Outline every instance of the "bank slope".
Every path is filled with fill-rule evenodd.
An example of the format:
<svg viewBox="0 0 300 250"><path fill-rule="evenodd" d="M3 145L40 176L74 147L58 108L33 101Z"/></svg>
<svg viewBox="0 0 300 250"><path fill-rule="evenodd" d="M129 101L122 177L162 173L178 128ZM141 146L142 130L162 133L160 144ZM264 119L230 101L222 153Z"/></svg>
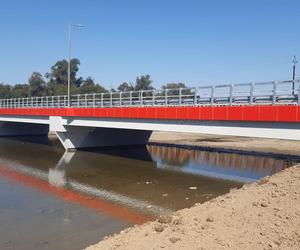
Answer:
<svg viewBox="0 0 300 250"><path fill-rule="evenodd" d="M105 249L128 249L132 250L139 249L250 249L270 249L274 248L283 249L300 249L300 166L295 166L269 177L265 178L258 182L244 185L240 190L233 190L228 194L219 197L203 204L197 204L191 208L181 210L168 216L163 216L156 221L147 223L143 225L130 228L123 231L119 234L104 239L97 244L87 248L88 250Z"/></svg>

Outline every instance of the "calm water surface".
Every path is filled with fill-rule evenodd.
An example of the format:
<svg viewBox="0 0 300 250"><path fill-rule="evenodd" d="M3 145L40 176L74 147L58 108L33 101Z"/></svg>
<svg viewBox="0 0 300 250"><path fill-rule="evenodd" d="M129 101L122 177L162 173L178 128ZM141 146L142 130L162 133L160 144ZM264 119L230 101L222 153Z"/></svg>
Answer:
<svg viewBox="0 0 300 250"><path fill-rule="evenodd" d="M152 146L126 149L102 150L70 152L65 152L57 140L40 137L32 138L0 139L0 249L79 249L99 241L102 237L118 232L124 228L137 223L142 223L156 217L160 214L191 206L197 202L203 202L227 192L232 188L239 187L245 182L252 182L264 176L272 174L293 164L291 160L257 156L190 150L171 147Z"/></svg>

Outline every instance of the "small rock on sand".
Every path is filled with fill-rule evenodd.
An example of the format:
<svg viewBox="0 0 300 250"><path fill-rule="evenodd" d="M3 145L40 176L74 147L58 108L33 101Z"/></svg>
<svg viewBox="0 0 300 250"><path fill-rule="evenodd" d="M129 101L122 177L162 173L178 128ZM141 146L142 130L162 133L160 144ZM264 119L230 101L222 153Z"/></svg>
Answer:
<svg viewBox="0 0 300 250"><path fill-rule="evenodd" d="M268 183L269 181L270 180L266 177L267 178L264 178L257 182L258 185L262 185Z"/></svg>
<svg viewBox="0 0 300 250"><path fill-rule="evenodd" d="M180 216L179 218L175 218L173 221L173 224L176 225L181 225L182 223L182 219Z"/></svg>
<svg viewBox="0 0 300 250"><path fill-rule="evenodd" d="M171 241L169 242L175 243L181 239L176 237L172 237L168 239Z"/></svg>
<svg viewBox="0 0 300 250"><path fill-rule="evenodd" d="M262 202L261 205L261 207L268 207L268 204L266 202Z"/></svg>
<svg viewBox="0 0 300 250"><path fill-rule="evenodd" d="M214 222L214 218L212 216L208 216L210 217L207 217L206 221L209 222Z"/></svg>
<svg viewBox="0 0 300 250"><path fill-rule="evenodd" d="M159 224L160 223L167 224L172 222L172 217L169 215L160 215L158 219Z"/></svg>
<svg viewBox="0 0 300 250"><path fill-rule="evenodd" d="M164 231L164 227L161 225L159 224L155 226L155 231L158 232L163 232Z"/></svg>

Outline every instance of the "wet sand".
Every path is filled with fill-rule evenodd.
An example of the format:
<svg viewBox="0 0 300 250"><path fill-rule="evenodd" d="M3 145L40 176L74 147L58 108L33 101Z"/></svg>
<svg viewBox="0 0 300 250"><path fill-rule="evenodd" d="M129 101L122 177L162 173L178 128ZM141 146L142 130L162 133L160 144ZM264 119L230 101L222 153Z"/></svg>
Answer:
<svg viewBox="0 0 300 250"><path fill-rule="evenodd" d="M197 204L191 208L181 210L170 215L162 216L156 221L147 223L141 226L137 226L124 230L120 234L106 238L96 245L88 247L87 250L109 249L201 249L300 249L300 166L295 166L284 170L270 177L267 177L255 183L249 184L245 184L240 190L234 189L230 193L218 197L203 204Z"/></svg>

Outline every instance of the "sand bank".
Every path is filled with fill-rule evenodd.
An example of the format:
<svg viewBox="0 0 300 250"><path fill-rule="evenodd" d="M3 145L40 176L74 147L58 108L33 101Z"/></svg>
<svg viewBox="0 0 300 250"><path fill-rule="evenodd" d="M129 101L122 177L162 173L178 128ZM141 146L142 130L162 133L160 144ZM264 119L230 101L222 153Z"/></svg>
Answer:
<svg viewBox="0 0 300 250"><path fill-rule="evenodd" d="M197 204L191 208L181 210L173 214L161 217L159 220L130 228L123 231L119 234L106 238L99 243L88 248L89 250L106 249L198 249L300 249L300 166L295 166L269 177L267 177L256 183L247 184L238 190L233 190L228 194L218 197L203 204Z"/></svg>

